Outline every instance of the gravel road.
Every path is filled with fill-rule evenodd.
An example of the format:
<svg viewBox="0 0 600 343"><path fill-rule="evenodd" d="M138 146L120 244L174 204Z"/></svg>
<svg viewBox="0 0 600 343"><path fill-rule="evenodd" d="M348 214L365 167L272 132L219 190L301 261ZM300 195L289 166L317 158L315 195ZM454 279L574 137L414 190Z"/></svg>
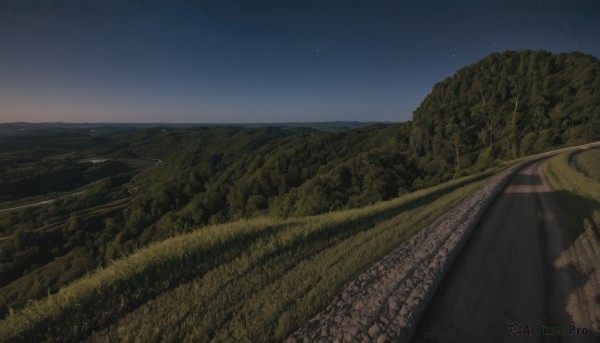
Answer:
<svg viewBox="0 0 600 343"><path fill-rule="evenodd" d="M420 321L412 342L599 342L600 322L600 245L589 230L577 233L568 231L564 217L540 168L546 160L541 160L521 170L492 204L440 285ZM572 325L588 331L588 335L538 335L538 326L576 332Z"/></svg>
<svg viewBox="0 0 600 343"><path fill-rule="evenodd" d="M348 285L331 303L327 308L312 319L290 337L288 342L407 342L411 337L419 319L440 282L461 250L471 232L493 200L501 191L521 165L516 165L498 175L473 196L439 218L406 241Z"/></svg>
<svg viewBox="0 0 600 343"><path fill-rule="evenodd" d="M406 342L412 340L416 342L523 342L551 341L600 342L600 245L590 230L578 233L569 233L562 215L540 168L548 157L564 152L600 146L598 142L536 155L499 174L477 193L424 228L346 286L327 307L290 336L286 342ZM539 336L525 333L535 329L551 333L558 329L583 333L588 335Z"/></svg>

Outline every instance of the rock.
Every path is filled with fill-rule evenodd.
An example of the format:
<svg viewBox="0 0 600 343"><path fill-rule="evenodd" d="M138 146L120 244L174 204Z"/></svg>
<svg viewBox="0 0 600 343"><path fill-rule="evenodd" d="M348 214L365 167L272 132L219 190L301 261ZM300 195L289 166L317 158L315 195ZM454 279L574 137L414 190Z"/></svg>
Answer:
<svg viewBox="0 0 600 343"><path fill-rule="evenodd" d="M368 334L372 337L376 337L379 332L379 326L377 324L373 324L368 330Z"/></svg>
<svg viewBox="0 0 600 343"><path fill-rule="evenodd" d="M398 305L393 297L391 297L388 301L388 307L393 310L394 310L398 309Z"/></svg>
<svg viewBox="0 0 600 343"><path fill-rule="evenodd" d="M351 326L353 327L348 328L348 331L351 335L356 336L358 334L358 330L356 326Z"/></svg>

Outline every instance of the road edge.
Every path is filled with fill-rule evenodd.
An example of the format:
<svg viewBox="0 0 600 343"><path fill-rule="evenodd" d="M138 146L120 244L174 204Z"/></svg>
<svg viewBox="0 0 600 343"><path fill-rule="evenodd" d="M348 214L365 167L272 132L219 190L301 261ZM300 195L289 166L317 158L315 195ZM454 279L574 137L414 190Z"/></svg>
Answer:
<svg viewBox="0 0 600 343"><path fill-rule="evenodd" d="M467 199L407 240L345 287L342 291L328 306L291 335L285 342L340 341L373 341L382 342L391 341L408 342L412 337L419 321L441 282L462 250L480 220L496 198L504 189L513 176L528 165L564 152L568 152L600 145L600 141L583 145L556 150L532 156L508 168L495 177L473 196ZM377 301L369 308L379 317L374 320L366 320L360 315L370 299L382 297L382 288L387 289L387 301ZM381 279L385 287L376 284Z"/></svg>

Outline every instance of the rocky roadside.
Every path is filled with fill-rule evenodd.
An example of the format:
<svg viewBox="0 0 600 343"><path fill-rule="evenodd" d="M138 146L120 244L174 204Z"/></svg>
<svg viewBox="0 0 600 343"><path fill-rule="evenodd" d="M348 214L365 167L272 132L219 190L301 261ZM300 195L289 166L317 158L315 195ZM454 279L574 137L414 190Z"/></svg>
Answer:
<svg viewBox="0 0 600 343"><path fill-rule="evenodd" d="M287 342L406 342L410 340L420 318L439 284L466 242L471 232L494 199L502 190L511 177L530 160L513 166L496 177L473 196L420 231L353 281L334 299L330 305L288 338Z"/></svg>

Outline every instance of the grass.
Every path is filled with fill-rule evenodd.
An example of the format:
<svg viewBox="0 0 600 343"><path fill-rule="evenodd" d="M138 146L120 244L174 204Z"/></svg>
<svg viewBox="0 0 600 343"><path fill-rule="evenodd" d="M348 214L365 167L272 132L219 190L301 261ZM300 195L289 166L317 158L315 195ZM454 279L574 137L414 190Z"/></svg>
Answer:
<svg viewBox="0 0 600 343"><path fill-rule="evenodd" d="M570 152L559 155L549 160L544 167L544 173L557 196L560 206L564 209L569 221L570 227L574 234L578 234L587 229L592 230L597 238L600 237L600 184L594 176L600 163L600 149L590 149L590 150Z"/></svg>
<svg viewBox="0 0 600 343"><path fill-rule="evenodd" d="M594 149L589 149L574 155L572 159L573 164L577 170L596 182L600 182L600 148L596 148Z"/></svg>
<svg viewBox="0 0 600 343"><path fill-rule="evenodd" d="M503 167L501 166L487 172L463 178L363 208L308 217L285 219L260 218L206 227L150 246L78 280L55 294L29 304L24 309L12 313L0 323L0 341L71 341L85 339L96 330L93 340L154 341L158 337L165 341L270 341L282 339L328 304L340 288L430 222L471 195Z"/></svg>

